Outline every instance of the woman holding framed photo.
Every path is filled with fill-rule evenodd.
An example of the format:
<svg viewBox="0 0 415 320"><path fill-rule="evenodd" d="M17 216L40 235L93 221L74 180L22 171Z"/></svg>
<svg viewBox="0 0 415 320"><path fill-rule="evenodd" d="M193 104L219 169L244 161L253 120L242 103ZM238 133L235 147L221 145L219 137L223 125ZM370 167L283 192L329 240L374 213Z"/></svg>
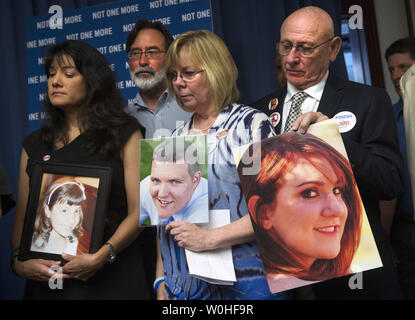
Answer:
<svg viewBox="0 0 415 320"><path fill-rule="evenodd" d="M12 248L14 252L12 264L17 275L27 279L25 299L148 299L151 293L143 268L143 260L140 247L136 239L140 231L138 227L139 215L139 142L142 137L143 128L135 119L125 113L114 75L103 55L91 46L81 41L69 40L50 47L45 56L45 71L48 78L48 94L45 100L45 110L48 116L44 126L24 139L21 159L17 210L12 236ZM61 254L66 263L61 269L64 280L63 290L50 290L47 282L54 273L50 271L51 266L56 265L61 266L62 262L42 259L29 259L22 262L17 258L29 193L33 186L31 180L35 162L110 167L113 173L105 222L104 235L104 242L97 252L78 255Z"/></svg>

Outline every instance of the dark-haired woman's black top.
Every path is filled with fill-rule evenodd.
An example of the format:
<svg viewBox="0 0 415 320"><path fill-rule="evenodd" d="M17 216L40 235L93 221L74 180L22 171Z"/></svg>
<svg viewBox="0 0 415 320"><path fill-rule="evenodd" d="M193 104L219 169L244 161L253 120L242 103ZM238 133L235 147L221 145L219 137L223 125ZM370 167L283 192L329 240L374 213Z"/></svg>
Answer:
<svg viewBox="0 0 415 320"><path fill-rule="evenodd" d="M148 237L141 235L130 246L117 255L117 260L113 264L108 263L91 278L85 282L74 280L64 280L63 289L50 290L47 283L27 280L24 299L148 299L152 298L152 279L146 276L144 260L149 258L147 251L155 251L155 247L149 250L148 245ZM29 157L26 171L31 178L35 162L41 161L70 164L93 165L111 167L113 171L109 199L107 216L105 228L104 242L109 239L123 219L127 216L128 211L124 180L124 171L122 159L118 155L104 156L100 154L91 154L87 149L83 147L88 131L86 131L67 145L57 150L48 149L40 140L39 129L24 139L23 146ZM144 129L135 119L131 118L128 124L122 128L121 136L123 146L135 131Z"/></svg>

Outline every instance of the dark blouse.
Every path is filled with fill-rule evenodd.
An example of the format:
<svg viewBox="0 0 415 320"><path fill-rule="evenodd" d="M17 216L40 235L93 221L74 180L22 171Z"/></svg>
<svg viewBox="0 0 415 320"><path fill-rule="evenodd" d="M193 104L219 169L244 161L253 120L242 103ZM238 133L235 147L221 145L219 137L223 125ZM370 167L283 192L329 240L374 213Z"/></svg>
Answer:
<svg viewBox="0 0 415 320"><path fill-rule="evenodd" d="M146 276L144 272L142 246L138 238L131 245L118 255L116 261L111 264L107 264L90 279L85 282L74 280L64 280L63 290L50 290L48 284L28 280L25 293L25 299L149 299L151 293L148 288ZM104 242L108 240L128 213L127 201L124 180L124 171L123 162L119 154L108 156L100 154L91 154L84 146L87 138L88 130L80 135L70 143L59 149L55 150L49 148L40 141L40 129L32 133L24 139L23 146L29 157L26 171L30 178L36 162L50 162L66 164L75 164L110 167L113 169L105 228ZM123 146L135 131L143 129L136 119L131 117L129 123L122 128L121 135Z"/></svg>

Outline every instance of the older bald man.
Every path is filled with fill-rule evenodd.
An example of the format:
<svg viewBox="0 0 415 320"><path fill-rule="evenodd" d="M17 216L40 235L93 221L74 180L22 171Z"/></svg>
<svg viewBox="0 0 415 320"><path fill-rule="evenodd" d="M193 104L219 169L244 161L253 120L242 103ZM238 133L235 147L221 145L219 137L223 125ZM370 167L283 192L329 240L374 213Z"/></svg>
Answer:
<svg viewBox="0 0 415 320"><path fill-rule="evenodd" d="M363 273L363 289L350 290L348 283L349 277L331 280L313 286L316 297L322 299L400 299L401 295L391 255L388 237L382 227L379 206L379 199L393 199L401 192L402 186L401 172L402 164L391 102L385 90L356 83L338 78L329 69L331 63L336 59L341 47L341 37L335 36L332 18L328 13L318 7L309 6L298 10L285 19L281 28L280 42L276 46L281 59L282 67L288 85L279 91L275 92L252 104L268 115L277 132L281 133L292 130L304 133L310 124L332 118L337 118L342 136L364 204L367 215L381 256L384 267Z"/></svg>

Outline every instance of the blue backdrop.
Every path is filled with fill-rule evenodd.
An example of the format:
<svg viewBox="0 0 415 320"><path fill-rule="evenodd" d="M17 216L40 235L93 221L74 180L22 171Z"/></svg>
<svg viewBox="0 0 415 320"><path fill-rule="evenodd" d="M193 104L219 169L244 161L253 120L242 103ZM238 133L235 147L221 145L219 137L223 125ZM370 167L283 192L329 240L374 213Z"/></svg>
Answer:
<svg viewBox="0 0 415 320"><path fill-rule="evenodd" d="M254 101L277 88L273 65L275 50L275 44L279 39L279 30L283 20L292 12L303 6L314 5L321 7L331 14L335 22L336 34L340 35L341 0L311 0L307 1L289 0L211 0L212 17L214 30L227 44L239 69L240 76L238 82L241 93L241 102L248 103ZM28 119L29 107L28 81L29 71L26 43L28 39L27 24L32 17L48 15L49 6L60 5L64 11L117 1L103 0L3 0L0 3L0 70L2 70L2 84L0 88L1 113L0 120L0 159L8 172L14 193L17 199L17 184L22 140L29 132L29 123ZM14 211L0 218L0 299L21 299L25 282L15 276L10 272L9 259L11 253L9 241L14 217ZM335 73L342 77L347 78L343 56L340 55L332 67Z"/></svg>
<svg viewBox="0 0 415 320"><path fill-rule="evenodd" d="M85 41L96 48L106 57L116 74L118 87L126 102L131 102L137 94L137 89L129 74L129 68L126 58L125 43L129 34L138 18L145 17L151 21L158 20L165 24L174 37L185 31L203 29L212 30L212 24L210 4L210 0L194 0L190 2L174 0L155 1L141 0L126 0L71 10L59 10L52 7L51 14L34 17L27 24L27 39L26 44L28 56L29 132L40 128L44 121L45 114L42 110L42 105L47 92L47 77L44 71L44 63L43 58L47 48L51 45L68 39Z"/></svg>

